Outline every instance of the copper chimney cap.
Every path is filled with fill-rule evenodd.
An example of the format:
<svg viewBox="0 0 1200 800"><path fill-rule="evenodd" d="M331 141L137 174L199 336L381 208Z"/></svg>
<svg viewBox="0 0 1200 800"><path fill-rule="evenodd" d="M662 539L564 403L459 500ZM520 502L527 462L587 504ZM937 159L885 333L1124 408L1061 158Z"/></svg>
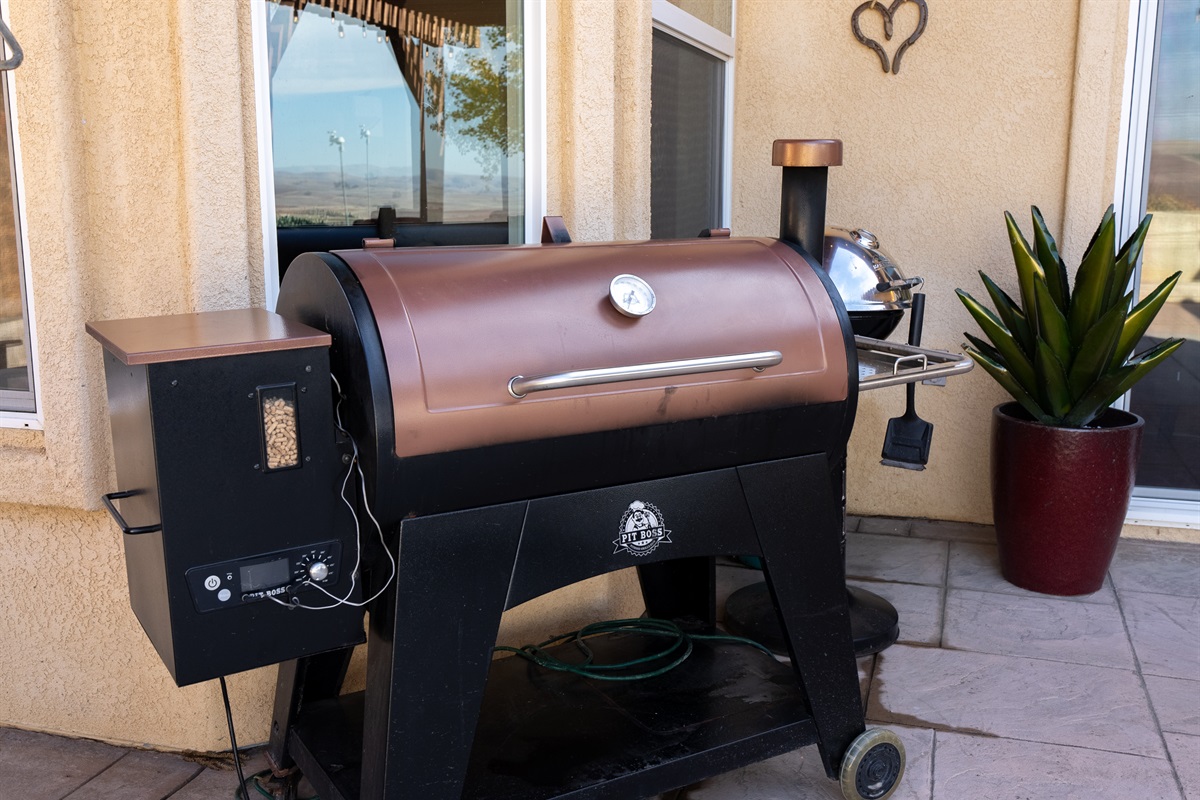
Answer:
<svg viewBox="0 0 1200 800"><path fill-rule="evenodd" d="M825 167L842 165L842 141L835 139L778 139L773 142L772 155L773 166L794 167Z"/></svg>

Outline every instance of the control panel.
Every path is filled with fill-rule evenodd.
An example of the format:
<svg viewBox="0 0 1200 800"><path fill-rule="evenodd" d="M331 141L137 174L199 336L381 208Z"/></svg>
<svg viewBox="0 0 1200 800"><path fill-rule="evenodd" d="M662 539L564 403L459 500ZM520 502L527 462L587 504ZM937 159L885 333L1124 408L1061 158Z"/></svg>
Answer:
<svg viewBox="0 0 1200 800"><path fill-rule="evenodd" d="M341 545L337 540L196 567L187 570L186 579L197 611L206 612L276 597L288 603L288 595L312 589L314 585L328 587L337 582Z"/></svg>

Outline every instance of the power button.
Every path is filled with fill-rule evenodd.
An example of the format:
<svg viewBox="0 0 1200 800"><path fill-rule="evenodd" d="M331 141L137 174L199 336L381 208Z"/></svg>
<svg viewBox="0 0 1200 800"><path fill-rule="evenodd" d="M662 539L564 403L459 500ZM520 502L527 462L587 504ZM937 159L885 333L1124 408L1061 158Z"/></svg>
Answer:
<svg viewBox="0 0 1200 800"><path fill-rule="evenodd" d="M211 591L215 591L220 587L221 581L217 575L209 575L204 582L204 587Z"/></svg>

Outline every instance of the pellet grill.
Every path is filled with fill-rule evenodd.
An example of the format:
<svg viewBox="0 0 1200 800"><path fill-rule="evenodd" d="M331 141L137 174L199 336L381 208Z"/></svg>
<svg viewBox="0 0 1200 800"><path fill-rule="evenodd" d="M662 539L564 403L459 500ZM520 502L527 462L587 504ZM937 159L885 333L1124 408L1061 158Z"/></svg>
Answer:
<svg viewBox="0 0 1200 800"><path fill-rule="evenodd" d="M202 631L201 651L219 652L276 625L282 632L250 658L218 660L229 671L280 661L269 756L280 773L296 764L325 799L632 798L652 795L812 743L848 798L885 798L902 774L903 751L886 731L865 733L848 614L843 562L845 450L861 389L966 371L971 362L945 352L857 340L837 290L811 254L822 247L827 167L841 163L840 141L788 140L775 144L774 161L785 169L780 239L733 238L719 233L691 241L571 244L560 226L548 225L543 245L400 249L372 240L360 250L305 254L289 266L275 315L246 311L281 328L272 335L193 331L159 360L171 368L130 387L118 327L143 321L91 325L107 349L114 439L149 440L135 470L117 443L119 502L142 520L161 508L161 526L121 525L154 559L130 561L131 595L154 582L143 623L156 645ZM627 684L593 681L492 654L502 612L549 591L614 570L636 566L648 614L705 630L715 625L715 556L759 556L792 661L786 665L742 645L703 642L678 669ZM154 481L154 474L189 469L155 432L164 425L154 401L204 369L206 392L237 376L215 411L231 420L229 434L192 432L209 445L211 464L237 450L225 438L249 437L260 454L238 505L260 505L260 517L294 501L287 523L248 540L235 517L205 529L209 512L184 482ZM352 647L361 640L361 597L371 599L365 692L341 693ZM298 447L271 448L265 415L289 404L302 423ZM217 563L251 567L233 606L222 607L201 579L239 573L206 568ZM168 509L191 496L191 506L200 554L178 544ZM648 653L645 639L620 635L595 645L599 659L625 660ZM364 477L355 533L339 487L358 463ZM211 677L213 658L184 655L173 662L177 682ZM272 481L307 473L311 481L281 494ZM297 351L282 376L259 362ZM372 544L367 509L379 524L388 549ZM352 563L361 553L365 573L351 584ZM150 625L156 602L173 612ZM325 368L338 388L322 394ZM148 412L127 415L145 394Z"/></svg>

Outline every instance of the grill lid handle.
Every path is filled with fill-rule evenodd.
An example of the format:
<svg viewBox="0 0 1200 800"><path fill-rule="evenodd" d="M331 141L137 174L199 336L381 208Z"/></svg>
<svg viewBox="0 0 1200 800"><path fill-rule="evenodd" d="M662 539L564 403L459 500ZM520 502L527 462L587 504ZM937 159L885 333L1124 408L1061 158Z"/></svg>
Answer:
<svg viewBox="0 0 1200 800"><path fill-rule="evenodd" d="M508 382L508 392L515 398L521 399L531 392L628 381L750 368L758 372L782 362L781 351L772 350L749 353L658 362L607 368L576 370L533 377L515 376Z"/></svg>

